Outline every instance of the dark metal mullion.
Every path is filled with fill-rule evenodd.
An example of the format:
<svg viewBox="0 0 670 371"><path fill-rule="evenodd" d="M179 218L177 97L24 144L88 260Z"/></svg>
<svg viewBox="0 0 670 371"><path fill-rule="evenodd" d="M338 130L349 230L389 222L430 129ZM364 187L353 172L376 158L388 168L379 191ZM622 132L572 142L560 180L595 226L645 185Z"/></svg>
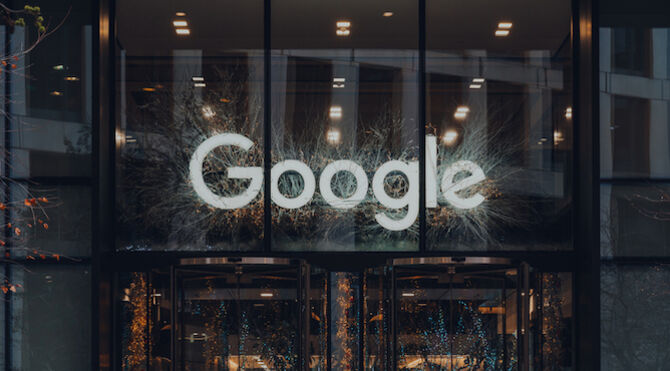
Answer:
<svg viewBox="0 0 670 371"><path fill-rule="evenodd" d="M357 305L358 309L357 311L358 313L358 351L359 355L358 360L358 364L359 370L364 370L365 360L365 345L364 343L366 339L365 334L366 334L365 327L366 322L365 319L365 315L366 309L364 300L365 296L364 288L366 285L365 281L366 279L365 271L361 271L359 274L358 301Z"/></svg>
<svg viewBox="0 0 670 371"><path fill-rule="evenodd" d="M392 337L392 362L393 370L398 370L398 358L397 325L397 309L398 305L396 295L397 288L396 285L396 273L394 267L390 266L391 274L391 313L389 325L391 327Z"/></svg>
<svg viewBox="0 0 670 371"><path fill-rule="evenodd" d="M271 233L272 229L271 200L271 151L272 147L271 136L271 120L272 116L271 101L271 90L272 86L271 81L271 0L264 0L264 99L263 103L264 111L264 148L264 227L264 252L271 252Z"/></svg>
<svg viewBox="0 0 670 371"><path fill-rule="evenodd" d="M10 133L11 125L10 111L11 107L9 100L11 94L10 75L9 68L3 71L5 83L4 88L3 107L5 112L4 119L4 162L3 166L4 176L9 178L11 170L10 159L11 137ZM4 339L5 367L6 371L11 371L12 367L11 314L12 291L8 291L4 298ZM10 242L12 237L10 229L7 225L11 219L11 213L10 208L5 208L4 212L5 224L3 239L8 242L4 250L5 256L11 259ZM3 182L4 197L3 201L7 206L11 200L10 192L11 190L9 182ZM11 39L9 35L9 26L6 25L4 42L5 54L8 54L11 49ZM5 264L4 269L5 280L9 280L11 275L11 264Z"/></svg>
<svg viewBox="0 0 670 371"><path fill-rule="evenodd" d="M145 300L146 308L146 340L145 344L146 348L145 352L146 360L145 365L146 363L147 370L151 370L151 345L152 341L151 337L152 309L152 303L153 295L151 291L152 283L152 272L153 271L149 270L145 273L147 274L146 283L146 296Z"/></svg>
<svg viewBox="0 0 670 371"><path fill-rule="evenodd" d="M574 268L575 274L575 314L574 318L575 338L575 367L579 370L600 371L600 277L599 220L600 216L599 205L599 99L598 0L573 0L573 70L574 94L573 101L574 153L573 158L575 219L574 224L574 245L576 256Z"/></svg>
<svg viewBox="0 0 670 371"><path fill-rule="evenodd" d="M502 281L502 306L503 310L502 321L502 337L503 341L502 345L503 357L503 370L507 370L508 361L507 340L507 327L506 323L507 315L507 292L506 294L507 286L507 280L506 275Z"/></svg>
<svg viewBox="0 0 670 371"><path fill-rule="evenodd" d="M426 62L426 18L425 14L426 4L426 0L419 0L418 5L419 36L418 39L419 60L418 73L418 101L419 107L418 112L419 114L417 119L419 139L419 232L419 251L426 251L426 156L425 152L426 146L426 75L426 70L425 66Z"/></svg>
<svg viewBox="0 0 670 371"><path fill-rule="evenodd" d="M174 265L170 265L170 301L171 305L170 320L170 352L171 370L175 371L175 366L177 363L176 346L177 338L177 334L176 330L177 326L177 286L176 269Z"/></svg>
<svg viewBox="0 0 670 371"><path fill-rule="evenodd" d="M325 312L326 320L326 334L325 332L327 348L326 361L326 369L331 371L331 365L332 343L331 333L333 329L330 302L331 304L331 292L332 288L331 275L330 271L325 271L326 279L326 303L325 307L326 313Z"/></svg>

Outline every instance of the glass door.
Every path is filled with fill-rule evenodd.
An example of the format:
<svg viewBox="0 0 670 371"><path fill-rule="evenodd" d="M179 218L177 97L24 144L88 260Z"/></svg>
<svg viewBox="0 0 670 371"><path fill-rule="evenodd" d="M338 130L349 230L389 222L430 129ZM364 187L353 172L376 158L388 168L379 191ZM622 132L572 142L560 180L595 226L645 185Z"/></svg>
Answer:
<svg viewBox="0 0 670 371"><path fill-rule="evenodd" d="M417 259L397 259L393 261L393 274L395 301L395 356L397 369L412 370L463 370L472 371L495 370L522 370L519 360L526 357L520 351L522 323L527 320L524 315L525 291L521 267L511 265L508 260L491 258L471 258L461 261L455 258L421 258Z"/></svg>
<svg viewBox="0 0 670 371"><path fill-rule="evenodd" d="M247 258L237 260L224 258L223 261L197 259L186 261L176 270L177 307L176 348L178 370L201 371L240 370L298 370L300 363L301 304L300 265L290 264L287 259Z"/></svg>

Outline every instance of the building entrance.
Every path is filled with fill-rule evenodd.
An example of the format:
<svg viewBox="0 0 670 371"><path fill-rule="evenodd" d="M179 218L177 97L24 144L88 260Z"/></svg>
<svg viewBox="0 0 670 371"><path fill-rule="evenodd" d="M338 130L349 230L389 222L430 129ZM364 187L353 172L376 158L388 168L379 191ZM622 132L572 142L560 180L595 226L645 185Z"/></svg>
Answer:
<svg viewBox="0 0 670 371"><path fill-rule="evenodd" d="M523 370L547 357L543 353L541 328L550 329L540 313L543 290L532 282L536 274L527 264L499 258L462 258L440 257L391 259L385 264L354 272L330 271L300 260L249 257L182 259L177 265L142 273L124 273L119 275L116 336L119 349L117 360L122 370L188 370L192 371L247 370Z"/></svg>

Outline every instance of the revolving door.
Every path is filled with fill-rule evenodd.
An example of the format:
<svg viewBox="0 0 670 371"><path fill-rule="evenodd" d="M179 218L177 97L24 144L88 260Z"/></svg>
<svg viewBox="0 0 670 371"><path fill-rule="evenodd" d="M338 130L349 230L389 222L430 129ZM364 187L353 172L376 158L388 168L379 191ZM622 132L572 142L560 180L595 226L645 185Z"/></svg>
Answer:
<svg viewBox="0 0 670 371"><path fill-rule="evenodd" d="M149 271L120 274L118 282L116 341L119 350L116 361L120 370L230 371L243 370L500 370L565 370L562 364L569 356L559 355L557 343L564 329L566 314L559 311L570 306L556 288L570 287L570 281L553 274L533 272L527 264L496 258L414 258L390 260L387 264L351 272L334 271L310 265L300 260L249 257L182 259L178 265Z"/></svg>
<svg viewBox="0 0 670 371"><path fill-rule="evenodd" d="M410 370L526 370L528 357L527 336L529 306L528 267L524 263L514 267L506 259L483 258L456 259L448 258L420 258L416 259L397 259L393 261L393 278L395 286L395 336L396 368Z"/></svg>

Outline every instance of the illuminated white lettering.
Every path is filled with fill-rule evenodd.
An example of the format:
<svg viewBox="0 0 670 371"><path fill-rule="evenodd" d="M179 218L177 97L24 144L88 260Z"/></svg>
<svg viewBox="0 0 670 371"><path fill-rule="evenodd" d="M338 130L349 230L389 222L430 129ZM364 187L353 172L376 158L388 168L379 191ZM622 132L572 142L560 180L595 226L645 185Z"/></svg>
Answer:
<svg viewBox="0 0 670 371"><path fill-rule="evenodd" d="M407 209L405 216L400 219L393 218L383 212L375 213L375 219L384 228L394 231L405 230L415 223L419 209L419 163L415 161L407 163L402 161L393 160L382 164L373 176L372 183L373 194L380 204L390 209ZM249 187L239 195L226 197L214 194L205 183L202 172L204 160L213 149L220 146L235 146L247 151L253 146L253 142L240 134L225 133L216 135L204 141L195 151L191 159L189 169L190 180L197 195L206 203L214 207L224 209L235 209L244 207L258 195L262 186L263 172L261 167L228 167L228 177L232 179L251 179ZM351 209L364 200L368 190L368 178L363 168L358 164L350 160L338 160L327 165L320 174L319 183L320 194L330 206L340 209ZM278 206L289 209L296 209L304 206L312 199L316 189L315 175L305 163L295 160L286 160L275 164L271 170L271 198ZM440 187L444 199L457 209L473 209L486 200L479 192L464 198L458 193L483 181L486 177L482 169L473 162L464 160L455 162L446 168L441 180ZM433 208L438 207L437 172L437 137L428 135L426 139L426 207ZM336 196L331 187L332 178L339 172L348 172L355 176L356 188L350 196L343 198ZM296 172L302 177L304 185L299 195L289 198L283 195L279 190L279 179L285 172ZM408 191L401 197L395 198L386 193L384 183L387 176L394 172L402 173L408 180ZM466 176L455 182L455 177L463 172Z"/></svg>

